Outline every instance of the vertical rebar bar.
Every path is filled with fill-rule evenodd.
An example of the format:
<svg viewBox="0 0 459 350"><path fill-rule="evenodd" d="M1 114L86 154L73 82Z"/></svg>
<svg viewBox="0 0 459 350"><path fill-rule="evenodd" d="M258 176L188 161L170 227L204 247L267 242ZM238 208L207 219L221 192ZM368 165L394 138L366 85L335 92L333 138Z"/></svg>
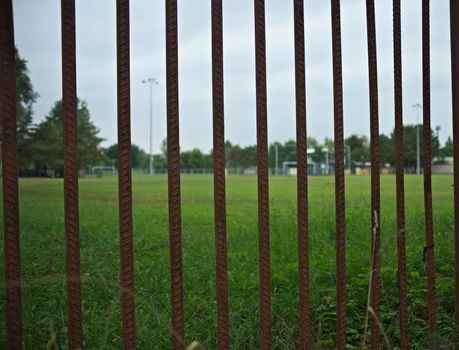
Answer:
<svg viewBox="0 0 459 350"><path fill-rule="evenodd" d="M394 102L395 130L395 149L396 171L396 196L397 218L397 244L398 266L399 300L400 336L400 343L401 349L408 349L408 324L406 270L405 224L404 171L403 132L403 125L402 62L401 29L401 0L393 0L393 35L394 57Z"/></svg>
<svg viewBox="0 0 459 350"><path fill-rule="evenodd" d="M431 161L432 160L431 139L431 123L430 78L430 0L422 0L422 40L423 62L423 156L424 194L425 220L425 258L428 281L427 280L428 294L428 310L429 328L430 332L435 332L437 328L436 316L435 277L434 240L433 230L432 207Z"/></svg>
<svg viewBox="0 0 459 350"><path fill-rule="evenodd" d="M305 49L304 26L304 7L303 0L293 0L294 12L295 52L295 74L296 118L297 156L297 165L298 169L297 178L297 213L298 235L298 244L299 288L298 292L299 296L299 349L310 349L310 326L309 303L309 274L308 251L308 193L307 142L306 119L306 98L305 75Z"/></svg>
<svg viewBox="0 0 459 350"><path fill-rule="evenodd" d="M6 349L21 349L22 343L21 286L20 246L19 223L18 176L16 134L16 92L15 59L14 29L12 0L0 0L0 108L2 143L2 169L3 203L4 254L5 260L5 317L6 331L4 344Z"/></svg>
<svg viewBox="0 0 459 350"><path fill-rule="evenodd" d="M380 290L381 286L380 279L380 178L379 135L378 96L377 56L375 18L374 0L366 0L367 22L368 61L369 77L369 94L370 116L371 169L371 243L372 241L371 251L372 271L370 301L370 307L372 308L371 327L371 345L372 349L378 349L380 345L379 322L380 296Z"/></svg>
<svg viewBox="0 0 459 350"><path fill-rule="evenodd" d="M336 227L336 278L337 300L337 338L336 343L337 349L342 350L346 349L346 286L345 263L345 185L344 162L344 141L343 118L343 94L342 71L341 34L340 11L340 0L331 0L332 34L333 70L333 88L334 110L334 127L335 149L335 195Z"/></svg>
<svg viewBox="0 0 459 350"><path fill-rule="evenodd" d="M225 173L225 144L224 121L224 86L223 63L223 23L222 0L212 0L212 69L213 109L213 156L214 178L214 207L216 258L216 279L217 301L217 348L221 350L229 349L230 345L229 336L228 299L227 245Z"/></svg>
<svg viewBox="0 0 459 350"><path fill-rule="evenodd" d="M118 170L119 192L119 227L120 233L121 293L123 332L123 349L135 349L136 345L134 278L132 203L131 155L131 130L130 99L130 39L129 16L129 0L117 0L117 81L118 115L118 153L119 165Z"/></svg>
<svg viewBox="0 0 459 350"><path fill-rule="evenodd" d="M270 275L270 242L269 217L268 152L267 127L267 102L266 79L266 55L265 22L265 0L254 0L255 35L256 83L256 103L257 125L257 168L258 190L258 217L259 239L259 280L260 302L260 348L266 350L271 348L271 310Z"/></svg>
<svg viewBox="0 0 459 350"><path fill-rule="evenodd" d="M452 111L453 139L454 145L453 149L454 169L454 210L455 226L454 230L455 236L455 312L456 326L459 330L459 160L459 76L459 2L455 0L450 0L450 29L451 51L451 70L452 92Z"/></svg>
<svg viewBox="0 0 459 350"><path fill-rule="evenodd" d="M78 184L78 172L79 168L78 157L77 130L77 102L76 77L75 5L75 0L62 0L61 4L62 24L62 83L63 97L62 105L64 156L64 186L66 250L67 288L68 332L69 349L77 349L83 346L82 326L82 308L80 274L80 256L79 223Z"/></svg>
<svg viewBox="0 0 459 350"><path fill-rule="evenodd" d="M166 0L166 59L167 81L167 158L168 180L169 223L171 286L172 328L173 349L185 349L184 330L183 287L182 257L181 216L180 171L179 121L179 97L178 74L178 42L177 19L177 0Z"/></svg>

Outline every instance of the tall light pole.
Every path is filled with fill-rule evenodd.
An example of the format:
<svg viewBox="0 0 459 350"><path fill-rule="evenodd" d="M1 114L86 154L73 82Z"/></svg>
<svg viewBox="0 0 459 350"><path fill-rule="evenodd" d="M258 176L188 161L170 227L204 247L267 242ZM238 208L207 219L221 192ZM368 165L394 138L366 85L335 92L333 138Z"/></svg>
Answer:
<svg viewBox="0 0 459 350"><path fill-rule="evenodd" d="M150 124L149 133L149 153L150 157L149 162L149 174L152 175L154 174L153 155L152 145L153 145L152 141L153 123L153 85L159 85L158 81L154 78L149 78L145 80L142 80L142 83L148 83L149 85L149 120Z"/></svg>
<svg viewBox="0 0 459 350"><path fill-rule="evenodd" d="M329 173L329 152L328 148L323 148L322 151L326 153L326 175L330 174Z"/></svg>
<svg viewBox="0 0 459 350"><path fill-rule="evenodd" d="M278 159L279 161L278 156L278 144L276 141L275 146L275 173L277 177L279 174Z"/></svg>
<svg viewBox="0 0 459 350"><path fill-rule="evenodd" d="M416 138L417 158L417 163L416 174L419 175L420 175L420 146L419 141L420 143L419 134L419 110L423 108L421 104L417 103L413 105L413 108L415 108L417 112L417 116L416 133Z"/></svg>
<svg viewBox="0 0 459 350"><path fill-rule="evenodd" d="M351 146L349 145L345 145L347 151L348 157L348 161L349 175L351 175Z"/></svg>

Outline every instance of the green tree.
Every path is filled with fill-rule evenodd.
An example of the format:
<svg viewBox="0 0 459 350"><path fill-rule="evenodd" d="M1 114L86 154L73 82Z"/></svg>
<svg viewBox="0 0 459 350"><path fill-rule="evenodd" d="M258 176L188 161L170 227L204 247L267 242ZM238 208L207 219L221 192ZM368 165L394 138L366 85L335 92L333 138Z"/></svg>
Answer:
<svg viewBox="0 0 459 350"><path fill-rule="evenodd" d="M417 125L412 125L406 125L403 127L404 159L404 163L405 167L410 168L414 171L416 167L417 161L417 126L419 129L419 137L420 159L421 167L423 164L424 159L422 150L423 148L423 139L422 124ZM433 156L439 153L439 148L440 146L438 138L438 134L431 130L431 136L432 156ZM392 137L394 137L394 133L392 133Z"/></svg>
<svg viewBox="0 0 459 350"><path fill-rule="evenodd" d="M30 73L27 65L27 61L20 57L18 50L16 48L15 53L15 64L16 86L16 107L17 129L17 145L19 168L21 173L31 165L31 160L28 151L28 145L30 141L32 124L33 110L33 105L38 97L38 95L35 91L29 75Z"/></svg>
<svg viewBox="0 0 459 350"><path fill-rule="evenodd" d="M147 153L142 149L138 146L132 143L131 148L131 164L132 168L148 169L149 165L149 157ZM118 144L114 144L103 150L106 158L113 161L116 168L118 165Z"/></svg>
<svg viewBox="0 0 459 350"><path fill-rule="evenodd" d="M257 165L257 149L256 145L251 145L253 146L248 146L241 149L240 156L240 166L244 167L245 168L249 167L253 167Z"/></svg>
<svg viewBox="0 0 459 350"><path fill-rule="evenodd" d="M194 148L193 150L181 152L180 157L180 161L182 169L207 169L211 168L211 156L204 154L199 148Z"/></svg>
<svg viewBox="0 0 459 350"><path fill-rule="evenodd" d="M62 101L57 101L45 119L32 130L30 141L27 150L36 173L42 173L48 169L53 169L57 170L59 174L63 174L63 139L62 116ZM106 162L107 158L104 153L100 145L104 138L98 136L99 130L92 122L90 118L90 113L86 103L83 101L78 100L77 107L77 118L78 156L78 165L80 169Z"/></svg>
<svg viewBox="0 0 459 350"><path fill-rule="evenodd" d="M395 153L394 142L394 138L388 136L384 134L380 134L379 139L379 148L380 162L380 166L383 167L387 164L391 166L395 166L395 156L394 151Z"/></svg>
<svg viewBox="0 0 459 350"><path fill-rule="evenodd" d="M367 137L363 135L361 136L354 134L349 136L349 137L345 139L345 145L350 147L351 151L351 162L366 162L370 160L370 155L369 142Z"/></svg>
<svg viewBox="0 0 459 350"><path fill-rule="evenodd" d="M242 151L241 147L238 145L232 145L230 141L226 141L225 144L225 148L227 167L232 169L236 169L243 166L240 162L241 162L241 160L242 154L241 156Z"/></svg>
<svg viewBox="0 0 459 350"><path fill-rule="evenodd" d="M439 155L440 161L444 161L446 157L453 157L453 149L454 145L453 144L453 140L450 138L452 137L448 137L443 147L441 147L439 151Z"/></svg>
<svg viewBox="0 0 459 350"><path fill-rule="evenodd" d="M33 172L37 175L45 174L47 169L55 169L59 171L62 176L63 162L63 152L62 129L58 127L52 119L47 118L33 129L30 142L28 145L28 157L33 168Z"/></svg>
<svg viewBox="0 0 459 350"><path fill-rule="evenodd" d="M307 147L310 148L314 148L320 146L319 143L314 137L308 136L307 139Z"/></svg>

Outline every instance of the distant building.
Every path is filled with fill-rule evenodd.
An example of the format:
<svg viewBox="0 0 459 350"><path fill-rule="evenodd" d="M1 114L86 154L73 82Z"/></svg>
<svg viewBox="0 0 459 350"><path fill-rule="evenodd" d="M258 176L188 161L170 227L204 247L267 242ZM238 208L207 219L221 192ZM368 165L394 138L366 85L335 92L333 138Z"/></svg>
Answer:
<svg viewBox="0 0 459 350"><path fill-rule="evenodd" d="M371 162L352 162L351 173L351 174L360 175L369 175L371 171Z"/></svg>
<svg viewBox="0 0 459 350"><path fill-rule="evenodd" d="M432 173L435 174L453 174L453 157L446 157L444 160L443 164L433 164L432 167Z"/></svg>

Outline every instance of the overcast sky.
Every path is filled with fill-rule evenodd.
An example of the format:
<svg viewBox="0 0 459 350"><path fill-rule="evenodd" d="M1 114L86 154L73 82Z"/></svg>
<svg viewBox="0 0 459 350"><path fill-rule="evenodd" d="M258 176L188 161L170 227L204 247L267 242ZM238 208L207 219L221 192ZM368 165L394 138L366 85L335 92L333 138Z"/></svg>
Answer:
<svg viewBox="0 0 459 350"><path fill-rule="evenodd" d="M87 101L94 123L99 127L106 146L116 142L116 73L115 0L77 0L77 44L78 96ZM212 144L211 83L211 31L210 0L178 0L181 147L186 150L196 147L208 152ZM149 77L155 77L160 83L154 90L154 130L153 135L154 153L159 152L160 141L166 136L165 51L165 21L164 0L132 0L131 5L131 51L132 141L148 151L148 87L140 82ZM256 137L253 0L225 0L224 5L224 54L226 138L242 145L255 144ZM27 60L34 86L40 96L34 108L34 121L38 122L46 116L55 101L61 98L60 0L14 0L15 37L21 56ZM295 137L294 58L293 37L293 0L266 0L268 117L269 141L285 141ZM305 2L306 68L308 134L320 140L333 136L332 71L330 1L310 0ZM341 0L345 134L369 134L369 112L365 0ZM431 2L432 126L441 125L440 137L443 142L451 133L451 107L449 9L449 0L436 0ZM416 113L411 105L422 101L421 40L421 0L403 0L402 4L403 96L405 123L416 123ZM393 106L392 0L376 0L380 118L380 132L391 133L394 124Z"/></svg>

